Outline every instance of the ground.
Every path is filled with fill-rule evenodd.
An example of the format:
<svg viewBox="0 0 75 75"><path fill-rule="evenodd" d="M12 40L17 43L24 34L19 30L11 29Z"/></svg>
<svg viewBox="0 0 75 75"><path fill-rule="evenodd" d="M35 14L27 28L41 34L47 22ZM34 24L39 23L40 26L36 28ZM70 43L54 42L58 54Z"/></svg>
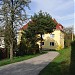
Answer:
<svg viewBox="0 0 75 75"><path fill-rule="evenodd" d="M38 75L40 71L50 63L55 57L59 55L59 53L54 51L50 51L52 52L49 52L45 54L32 58L27 60L15 63L8 65L0 67L0 75Z"/></svg>

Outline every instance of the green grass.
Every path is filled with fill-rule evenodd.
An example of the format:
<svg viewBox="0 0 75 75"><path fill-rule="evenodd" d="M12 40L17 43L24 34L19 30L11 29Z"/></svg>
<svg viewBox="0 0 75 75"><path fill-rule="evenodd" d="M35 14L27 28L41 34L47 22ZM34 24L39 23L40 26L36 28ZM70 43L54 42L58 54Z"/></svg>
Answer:
<svg viewBox="0 0 75 75"><path fill-rule="evenodd" d="M69 48L64 49L59 51L57 51L61 54L57 57L43 69L39 74L40 75L69 75L69 69L70 63L70 59L71 55L70 57L71 49Z"/></svg>
<svg viewBox="0 0 75 75"><path fill-rule="evenodd" d="M38 56L42 54L46 53L48 52L42 52L44 53L39 54L41 53L31 55L27 55L23 56L14 57L12 61L9 59L0 60L0 66L1 66L13 63L18 62L32 58Z"/></svg>

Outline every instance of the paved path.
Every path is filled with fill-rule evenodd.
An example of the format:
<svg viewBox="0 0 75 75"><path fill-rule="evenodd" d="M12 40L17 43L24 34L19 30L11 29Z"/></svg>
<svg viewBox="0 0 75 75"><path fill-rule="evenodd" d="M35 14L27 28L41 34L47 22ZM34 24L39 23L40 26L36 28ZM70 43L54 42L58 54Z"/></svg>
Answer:
<svg viewBox="0 0 75 75"><path fill-rule="evenodd" d="M27 60L15 63L7 65L0 67L0 75L38 75L38 74L46 65L47 67L47 63L48 64L60 53L52 51L50 52L49 52L46 54L41 55Z"/></svg>

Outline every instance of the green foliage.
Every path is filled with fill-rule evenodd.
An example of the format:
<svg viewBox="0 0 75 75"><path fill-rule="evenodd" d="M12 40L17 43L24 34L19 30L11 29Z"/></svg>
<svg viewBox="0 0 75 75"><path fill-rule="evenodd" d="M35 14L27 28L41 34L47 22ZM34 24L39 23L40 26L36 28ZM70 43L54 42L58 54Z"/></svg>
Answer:
<svg viewBox="0 0 75 75"><path fill-rule="evenodd" d="M2 50L0 48L0 61L2 58Z"/></svg>
<svg viewBox="0 0 75 75"><path fill-rule="evenodd" d="M18 51L16 52L16 56L21 56L25 55L26 49L27 51L26 46L25 44L22 40L18 46Z"/></svg>
<svg viewBox="0 0 75 75"><path fill-rule="evenodd" d="M32 45L29 51L29 54L34 54L39 53L39 45L37 44L36 43L33 47Z"/></svg>
<svg viewBox="0 0 75 75"><path fill-rule="evenodd" d="M65 38L64 41L65 47L70 47L71 45L72 38L70 37L72 37L71 34L65 34Z"/></svg>
<svg viewBox="0 0 75 75"><path fill-rule="evenodd" d="M14 58L13 57L14 43L15 33L16 35L15 30L17 30L17 26L20 25L22 25L25 20L27 19L26 14L25 6L26 7L30 8L29 7L29 3L32 1L28 0L21 0L23 1L17 0L1 0L1 4L2 2L1 7L1 8L0 12L1 10L0 15L4 16L2 18L5 28L5 40L6 44L5 42L7 49L10 49L10 59Z"/></svg>
<svg viewBox="0 0 75 75"><path fill-rule="evenodd" d="M0 48L0 60L3 59L4 59L8 56L7 55L6 53L7 53L5 48Z"/></svg>
<svg viewBox="0 0 75 75"><path fill-rule="evenodd" d="M47 32L47 33L51 33L53 30L54 28L55 30L56 25L53 20L51 16L46 12L44 12L40 11L37 15L35 12L34 16L31 17L32 24L31 22L29 25L30 28L31 26L33 30L34 28L34 32L38 34L43 34Z"/></svg>
<svg viewBox="0 0 75 75"><path fill-rule="evenodd" d="M56 50L61 50L62 49L62 45L58 45Z"/></svg>
<svg viewBox="0 0 75 75"><path fill-rule="evenodd" d="M37 41L40 40L41 44L43 39L42 36L44 33L50 33L53 32L53 29L55 29L56 25L53 20L52 17L48 14L41 11L37 15L35 12L34 16L31 16L31 22L28 24L28 29L27 29L29 31L32 38L31 38L31 40L34 40L35 43ZM37 35L40 34L40 36L39 37L36 37ZM42 49L42 45L40 44L40 47ZM29 36L30 37L30 36ZM36 38L36 39L35 38ZM35 39L35 40L34 39Z"/></svg>
<svg viewBox="0 0 75 75"><path fill-rule="evenodd" d="M21 41L18 47L19 51L18 49L18 55L33 54L35 54L39 52L39 47L36 43L36 38L33 34L33 37L32 35L29 31L25 30L22 34Z"/></svg>
<svg viewBox="0 0 75 75"><path fill-rule="evenodd" d="M70 73L71 75L75 75L75 42L74 40L71 44L71 58L70 69Z"/></svg>
<svg viewBox="0 0 75 75"><path fill-rule="evenodd" d="M71 46L72 36L73 28L71 27L67 27L65 28L64 29L64 34L65 32L64 41L65 47L70 47Z"/></svg>
<svg viewBox="0 0 75 75"><path fill-rule="evenodd" d="M9 59L0 60L0 66L1 66L13 63L18 62L32 58L38 56L42 54L36 54L34 55L27 55L14 57L12 61Z"/></svg>

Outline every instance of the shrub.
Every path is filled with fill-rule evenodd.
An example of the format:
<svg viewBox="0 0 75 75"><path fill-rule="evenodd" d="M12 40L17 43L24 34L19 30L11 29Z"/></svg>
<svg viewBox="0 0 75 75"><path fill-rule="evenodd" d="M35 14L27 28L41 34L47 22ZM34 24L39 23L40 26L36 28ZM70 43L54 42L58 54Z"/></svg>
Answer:
<svg viewBox="0 0 75 75"><path fill-rule="evenodd" d="M4 59L7 58L7 53L5 48L0 48L0 59Z"/></svg>
<svg viewBox="0 0 75 75"><path fill-rule="evenodd" d="M18 50L16 52L16 56L21 56L25 55L27 51L26 52L27 48L24 42L22 40L18 46Z"/></svg>
<svg viewBox="0 0 75 75"><path fill-rule="evenodd" d="M62 45L58 45L56 49L57 50L61 50L63 48Z"/></svg>
<svg viewBox="0 0 75 75"><path fill-rule="evenodd" d="M29 52L29 54L34 54L39 53L39 45L37 44L35 45L30 47Z"/></svg>
<svg viewBox="0 0 75 75"><path fill-rule="evenodd" d="M71 45L71 40L69 39L70 40L65 40L64 43L65 48L68 47L72 46Z"/></svg>
<svg viewBox="0 0 75 75"><path fill-rule="evenodd" d="M75 42L74 40L71 44L71 60L70 67L70 71L71 75L75 75Z"/></svg>
<svg viewBox="0 0 75 75"><path fill-rule="evenodd" d="M2 50L0 48L0 61L2 58Z"/></svg>

